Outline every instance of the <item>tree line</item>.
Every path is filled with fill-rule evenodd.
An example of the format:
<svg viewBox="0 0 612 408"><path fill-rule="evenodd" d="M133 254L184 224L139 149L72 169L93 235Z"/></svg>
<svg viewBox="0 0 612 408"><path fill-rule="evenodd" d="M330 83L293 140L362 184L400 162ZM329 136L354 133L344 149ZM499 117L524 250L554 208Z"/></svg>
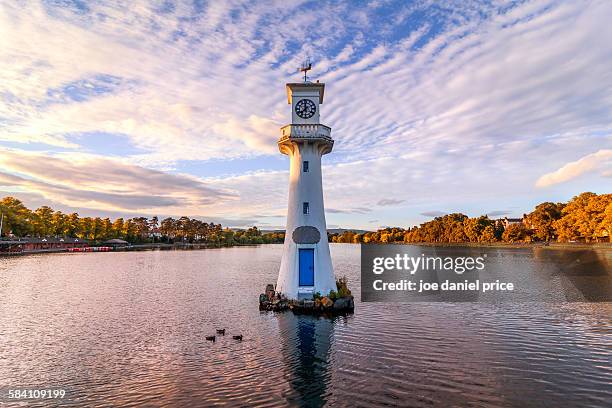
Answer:
<svg viewBox="0 0 612 408"><path fill-rule="evenodd" d="M26 237L73 237L100 242L112 239L122 239L132 243L164 242L169 243L208 243L218 245L280 243L284 241L284 233L262 233L256 226L245 230L235 230L223 228L221 224L209 223L196 219L186 217L174 218L169 217L160 221L156 216L151 218L141 217L115 219L96 217L80 217L78 213L66 214L46 206L40 207L33 211L29 209L19 200L13 197L5 197L0 202L0 213L4 214L1 236Z"/></svg>
<svg viewBox="0 0 612 408"><path fill-rule="evenodd" d="M391 227L361 234L346 231L341 234L328 234L328 241L342 243L486 243L501 242L516 243L556 241L561 242L612 242L612 194L597 194L586 192L573 198L567 203L544 202L536 206L532 212L525 214L520 222L507 225L501 220L494 220L484 216L471 218L461 213L448 214L408 229ZM284 233L263 233L255 227L244 230L234 230L188 217L158 219L142 217L109 219L97 217L81 217L76 213L66 214L46 206L40 207L33 211L29 209L19 200L13 197L5 197L0 202L0 212L4 215L1 235L19 237L75 237L99 242L115 238L123 239L133 243L163 242L172 243L209 243L217 245L278 243L284 242Z"/></svg>
<svg viewBox="0 0 612 408"><path fill-rule="evenodd" d="M395 242L412 243L489 243L498 242L519 243L556 241L561 242L612 242L612 194L597 194L586 192L572 198L568 203L559 203L545 202L537 205L533 211L524 215L520 222L506 224L501 220L494 220L484 216L472 218L460 213L447 214L412 228L385 228L377 231L359 234L349 231L339 234L330 234L329 238L330 242L358 243L391 243Z"/></svg>

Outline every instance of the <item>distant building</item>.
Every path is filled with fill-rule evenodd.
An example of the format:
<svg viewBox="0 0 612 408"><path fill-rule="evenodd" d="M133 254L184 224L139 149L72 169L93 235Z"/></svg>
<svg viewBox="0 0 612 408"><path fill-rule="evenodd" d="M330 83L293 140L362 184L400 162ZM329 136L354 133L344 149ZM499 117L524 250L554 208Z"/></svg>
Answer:
<svg viewBox="0 0 612 408"><path fill-rule="evenodd" d="M111 239L106 241L102 244L115 248L120 247L124 247L130 245L130 243L124 240L120 239Z"/></svg>
<svg viewBox="0 0 612 408"><path fill-rule="evenodd" d="M77 238L59 238L46 237L42 238L26 238L0 241L0 252L18 253L22 252L41 251L47 251L72 248L81 248L88 247L88 241Z"/></svg>
<svg viewBox="0 0 612 408"><path fill-rule="evenodd" d="M162 237L162 235L159 229L159 228L156 227L152 229L151 230L148 235L149 238L154 240L157 239L161 239Z"/></svg>
<svg viewBox="0 0 612 408"><path fill-rule="evenodd" d="M524 218L512 218L504 217L503 219L499 219L495 220L496 227L500 227L500 226L506 229L511 225L514 224L524 224Z"/></svg>

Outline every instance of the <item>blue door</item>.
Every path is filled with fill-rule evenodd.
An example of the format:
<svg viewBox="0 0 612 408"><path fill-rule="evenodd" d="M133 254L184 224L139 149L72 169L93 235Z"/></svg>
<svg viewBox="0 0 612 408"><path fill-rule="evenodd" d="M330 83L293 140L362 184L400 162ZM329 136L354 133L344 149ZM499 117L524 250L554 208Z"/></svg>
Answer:
<svg viewBox="0 0 612 408"><path fill-rule="evenodd" d="M314 286L314 249L299 249L299 286Z"/></svg>

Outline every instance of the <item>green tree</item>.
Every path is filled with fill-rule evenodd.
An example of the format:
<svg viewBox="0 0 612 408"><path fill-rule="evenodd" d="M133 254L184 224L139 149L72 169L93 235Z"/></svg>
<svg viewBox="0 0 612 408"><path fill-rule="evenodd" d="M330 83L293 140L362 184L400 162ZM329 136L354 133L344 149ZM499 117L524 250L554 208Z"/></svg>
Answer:
<svg viewBox="0 0 612 408"><path fill-rule="evenodd" d="M105 241L114 237L113 232L113 225L110 219L105 217L102 221L101 231L99 237L97 237L101 240Z"/></svg>
<svg viewBox="0 0 612 408"><path fill-rule="evenodd" d="M44 237L52 235L54 231L53 222L54 210L47 206L43 206L35 210L33 219L32 220L33 233L38 236Z"/></svg>
<svg viewBox="0 0 612 408"><path fill-rule="evenodd" d="M118 218L113 222L112 227L112 235L114 238L123 239L125 238L124 229L124 219L122 218Z"/></svg>
<svg viewBox="0 0 612 408"><path fill-rule="evenodd" d="M101 218L99 217L95 217L92 222L91 239L95 240L99 240L103 235L103 222Z"/></svg>
<svg viewBox="0 0 612 408"><path fill-rule="evenodd" d="M76 237L80 235L80 219L78 213L72 213L67 216L64 235L71 237Z"/></svg>
<svg viewBox="0 0 612 408"><path fill-rule="evenodd" d="M51 234L55 236L66 236L68 227L68 216L60 211L53 212L52 221L52 229Z"/></svg>
<svg viewBox="0 0 612 408"><path fill-rule="evenodd" d="M79 220L79 228L78 237L82 239L92 239L94 230L93 219L90 217L84 217Z"/></svg>
<svg viewBox="0 0 612 408"><path fill-rule="evenodd" d="M131 242L136 241L137 238L136 233L136 228L134 223L132 219L129 219L123 223L123 235L125 239Z"/></svg>
<svg viewBox="0 0 612 408"><path fill-rule="evenodd" d="M131 218L129 221L133 227L133 234L136 241L141 242L145 242L148 240L150 232L149 222L147 218L143 217L137 217L135 218Z"/></svg>
<svg viewBox="0 0 612 408"><path fill-rule="evenodd" d="M13 197L5 197L0 202L0 213L4 214L3 227L1 233L4 235L14 234L15 236L22 237L32 233L32 225L33 213L19 200Z"/></svg>

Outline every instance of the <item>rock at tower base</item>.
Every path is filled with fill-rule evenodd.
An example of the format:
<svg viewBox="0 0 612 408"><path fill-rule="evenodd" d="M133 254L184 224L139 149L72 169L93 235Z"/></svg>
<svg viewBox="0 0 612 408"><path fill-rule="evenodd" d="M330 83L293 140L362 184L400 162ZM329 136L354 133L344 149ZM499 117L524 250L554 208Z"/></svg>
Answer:
<svg viewBox="0 0 612 408"><path fill-rule="evenodd" d="M311 299L289 299L281 293L271 289L271 284L266 285L266 293L262 293L259 297L259 307L260 311L265 311L282 312L290 310L295 314L303 314L329 316L341 314L350 314L354 313L354 298L347 286L347 282L346 278L340 278L336 282L337 291L331 290L328 296L322 296L318 293L314 294Z"/></svg>

